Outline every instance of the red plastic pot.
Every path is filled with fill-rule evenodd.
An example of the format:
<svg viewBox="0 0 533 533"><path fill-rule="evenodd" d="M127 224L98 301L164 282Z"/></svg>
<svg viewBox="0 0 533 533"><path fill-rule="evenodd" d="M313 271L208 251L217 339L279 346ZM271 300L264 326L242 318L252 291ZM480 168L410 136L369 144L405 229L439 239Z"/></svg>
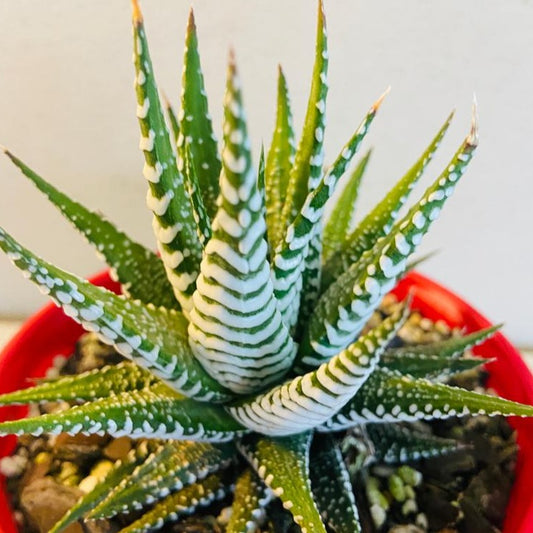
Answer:
<svg viewBox="0 0 533 533"><path fill-rule="evenodd" d="M0 355L0 393L6 392L21 388L31 383L31 378L42 376L56 355L70 355L83 329L63 314L61 310L51 304L29 319ZM489 321L453 293L429 279L417 273L409 273L399 284L393 292L402 300L409 292L413 293L413 309L417 309L425 316L434 320L443 320L453 327L461 327L470 332L489 326ZM533 378L518 352L499 332L475 351L480 356L498 359L487 366L491 374L490 384L503 397L528 404L533 404ZM533 502L531 498L533 491L533 420L519 419L510 419L510 423L518 431L518 441L520 448L516 470L516 478L506 516L504 533L533 533ZM0 533L17 533L16 528L12 520L3 481L0 487ZM90 279L94 283L118 292L118 285L110 280L106 272ZM0 421L24 415L24 408L20 407L1 408ZM15 438L0 438L0 458L10 453L15 443Z"/></svg>

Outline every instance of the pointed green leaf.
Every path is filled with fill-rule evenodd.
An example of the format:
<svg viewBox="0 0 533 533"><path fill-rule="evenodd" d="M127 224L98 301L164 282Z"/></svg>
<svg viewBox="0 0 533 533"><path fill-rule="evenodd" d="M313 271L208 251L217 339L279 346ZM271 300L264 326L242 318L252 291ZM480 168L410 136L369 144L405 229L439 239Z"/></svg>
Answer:
<svg viewBox="0 0 533 533"><path fill-rule="evenodd" d="M275 249L282 237L283 229L282 212L288 185L290 171L294 161L295 145L289 96L285 77L280 65L278 73L277 107L276 124L266 163L265 173L266 195L266 218L268 234L268 241L271 249Z"/></svg>
<svg viewBox="0 0 533 533"><path fill-rule="evenodd" d="M95 286L42 260L24 248L0 228L0 248L4 250L13 263L46 294L71 317L83 326L86 330L98 332L103 341L113 345L119 353L146 368L186 396L213 401L228 400L230 393L208 375L192 355L187 339L187 323L181 312L144 305L137 301L126 300L103 288Z"/></svg>
<svg viewBox="0 0 533 533"><path fill-rule="evenodd" d="M332 195L336 185L353 157L357 152L383 100L385 93L373 104L361 123L334 162L314 189L308 195L299 212L287 229L282 240L277 247L272 263L273 267L275 294L285 322L290 327L294 326L298 316L302 283L302 274L306 266L306 259L310 242L315 239L314 244L318 249L316 237L320 231L322 214L327 201ZM313 265L313 255L309 262ZM316 257L314 263L316 265Z"/></svg>
<svg viewBox="0 0 533 533"><path fill-rule="evenodd" d="M477 415L499 415L528 417L533 416L533 406L524 405L497 397L470 391L422 379L413 379L385 369L379 369L370 376L355 396L335 415L324 425L330 430L338 430L367 422L385 422L442 419L454 416Z"/></svg>
<svg viewBox="0 0 533 533"><path fill-rule="evenodd" d="M266 518L265 507L272 498L272 494L249 467L238 478L235 486L234 497L231 516L226 529L226 533L248 533L254 531L258 531Z"/></svg>
<svg viewBox="0 0 533 533"><path fill-rule="evenodd" d="M413 346L409 345L391 349L385 353L386 357L400 357L406 355L432 355L451 359L459 357L467 351L475 346L479 345L492 336L504 325L499 324L475 332L467 335L457 336L453 336L448 339L431 343L415 345Z"/></svg>
<svg viewBox="0 0 533 533"><path fill-rule="evenodd" d="M209 112L198 48L198 38L192 9L191 8L187 29L182 84L180 124L180 134L178 144L178 151L180 158L185 159L184 147L189 145L195 172L198 178L199 188L208 217L213 218L216 212L216 202L219 191L219 179L221 168L216 139L213 130L211 118Z"/></svg>
<svg viewBox="0 0 533 533"><path fill-rule="evenodd" d="M164 92L161 92L162 100L163 100L163 104L169 124L171 129L174 142L177 146L178 138L179 140L180 129L178 120L174 110L170 102L166 96Z"/></svg>
<svg viewBox="0 0 533 533"><path fill-rule="evenodd" d="M193 292L201 258L201 245L198 239L192 213L192 206L185 188L183 175L178 169L172 141L165 121L153 72L141 12L136 4L134 11L133 22L135 78L135 86L138 104L137 112L141 133L140 147L144 153L145 160L144 175L149 185L147 204L154 214L153 225L162 259L175 295L186 313L191 308L191 297Z"/></svg>
<svg viewBox="0 0 533 533"><path fill-rule="evenodd" d="M392 356L385 353L379 365L390 370L395 370L409 377L430 379L433 381L442 381L448 379L458 373L470 370L490 362L487 358L468 357L451 359L447 357L441 357L432 355L412 354L407 353L402 355Z"/></svg>
<svg viewBox="0 0 533 533"><path fill-rule="evenodd" d="M369 213L352 233L348 236L340 249L332 255L324 267L324 273L323 288L327 288L341 273L346 271L353 264L357 262L364 252L372 247L377 239L388 234L401 208L432 158L447 130L453 117L453 111L421 156L402 178L396 184L379 204Z"/></svg>
<svg viewBox="0 0 533 533"><path fill-rule="evenodd" d="M427 189L419 202L413 206L403 218L396 223L388 235L377 240L371 249L365 252L359 261L343 274L323 293L316 306L300 349L301 354L317 353L314 358L306 354L308 362L317 366L351 343L361 330L386 293L390 291L405 270L407 258L414 252L433 222L438 216L444 204L453 192L457 182L462 175L471 159L477 145L477 118L475 108L471 131L450 162L434 183Z"/></svg>
<svg viewBox="0 0 533 533"><path fill-rule="evenodd" d="M254 431L269 435L286 435L308 430L323 423L351 399L375 368L381 354L406 319L408 310L406 305L402 311L398 311L386 319L378 326L315 371L297 377L258 396L241 400L227 408L232 415L244 425Z"/></svg>
<svg viewBox="0 0 533 533"><path fill-rule="evenodd" d="M209 505L215 501L223 499L229 492L229 484L224 482L216 473L199 482L191 485L178 492L171 495L159 502L149 511L133 523L122 529L120 533L143 533L161 528L164 524L177 521L181 517L185 515L189 515L200 509Z"/></svg>
<svg viewBox="0 0 533 533"><path fill-rule="evenodd" d="M211 236L211 222L204 205L201 193L201 187L196 174L191 152L188 144L184 151L184 175L186 188L193 207L193 215L197 229L198 237L204 249Z"/></svg>
<svg viewBox="0 0 533 533"><path fill-rule="evenodd" d="M0 423L0 435L13 434L19 435L29 433L35 435L46 433L57 434L61 432L72 434L108 434L114 437L128 435L137 437L160 438L183 440L194 440L219 442L231 439L243 432L243 428L219 405L185 400L163 384L159 384L149 389L125 392L113 396L70 408L64 411L42 415L36 417Z"/></svg>
<svg viewBox="0 0 533 533"><path fill-rule="evenodd" d="M451 453L460 449L460 444L452 439L441 438L429 433L424 433L408 427L397 424L366 424L365 430L373 446L373 460L386 463L402 463L435 457Z"/></svg>
<svg viewBox="0 0 533 533"><path fill-rule="evenodd" d="M92 399L107 397L113 394L134 390L139 390L154 384L158 381L156 377L136 364L123 362L116 365L96 369L73 376L66 376L44 382L32 387L0 395L0 405L21 404L36 402L94 400Z"/></svg>
<svg viewBox="0 0 533 533"><path fill-rule="evenodd" d="M340 194L336 203L330 214L327 224L325 226L323 236L323 261L326 263L333 253L337 252L345 241L353 228L355 212L355 206L358 196L360 184L370 158L372 150L368 150L356 167Z"/></svg>
<svg viewBox="0 0 533 533"><path fill-rule="evenodd" d="M288 181L282 213L281 232L291 224L301 208L308 194L317 186L323 171L323 143L325 127L325 120L326 100L328 87L327 80L328 56L326 24L322 0L319 1L314 66L313 70L311 88L305 120L302 133Z"/></svg>
<svg viewBox="0 0 533 533"><path fill-rule="evenodd" d="M289 510L292 514L295 522L305 531L316 533L327 533L319 514L311 489L311 485L309 477L309 451L312 435L308 433L301 433L290 437L278 438L262 437L254 434L239 444L242 453L249 461L265 484L281 499L284 508Z"/></svg>
<svg viewBox="0 0 533 533"><path fill-rule="evenodd" d="M229 65L225 107L223 166L219 207L213 222L213 235L206 247L194 299L194 307L190 314L189 341L197 358L208 372L221 384L238 393L248 393L279 379L290 367L295 354L295 347L276 305L267 257L266 230L261 197L257 185L257 177L252 166L250 148L236 67L232 55Z"/></svg>
<svg viewBox="0 0 533 533"><path fill-rule="evenodd" d="M328 435L315 436L311 451L310 474L313 493L322 518L326 526L336 533L359 533L361 529L358 512L349 475L340 450L334 440Z"/></svg>
<svg viewBox="0 0 533 533"><path fill-rule="evenodd" d="M126 458L121 461L117 461L104 480L97 484L95 488L85 495L72 507L67 512L52 528L48 533L59 533L88 513L101 502L114 487L125 477L131 474L136 467L152 452L159 447L156 440L147 440L135 449L130 451Z"/></svg>
<svg viewBox="0 0 533 533"><path fill-rule="evenodd" d="M90 514L90 519L110 518L119 513L128 513L135 509L139 509L204 478L218 470L227 466L235 454L235 449L233 445L223 445L215 446L209 443L186 441L177 442L169 441L128 476L123 478L99 505Z"/></svg>
<svg viewBox="0 0 533 533"><path fill-rule="evenodd" d="M89 210L54 187L7 150L6 154L21 171L38 188L85 237L89 243L95 247L98 253L102 255L121 285L124 293L143 302L165 307L179 309L179 305L172 292L172 288L166 276L164 267L159 257L141 245L133 241L124 233L118 229L99 214Z"/></svg>

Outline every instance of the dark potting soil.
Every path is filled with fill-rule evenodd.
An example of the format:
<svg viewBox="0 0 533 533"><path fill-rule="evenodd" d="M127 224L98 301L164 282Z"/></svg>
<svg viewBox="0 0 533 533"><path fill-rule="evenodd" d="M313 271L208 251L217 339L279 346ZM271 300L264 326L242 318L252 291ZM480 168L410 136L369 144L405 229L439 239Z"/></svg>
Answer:
<svg viewBox="0 0 533 533"><path fill-rule="evenodd" d="M352 477L354 489L364 533L496 533L500 530L512 484L517 450L514 432L503 417L461 417L416 425L418 430L458 441L460 445L456 451L438 458L416 461L403 466L374 463L363 470L354 468L365 452L355 432L339 436ZM0 469L8 479L8 489L12 497L12 506L21 533L45 533L85 493L107 474L115 461L125 457L132 448L142 445L142 440L133 440L126 437L115 439L105 436L72 436L61 434L56 436L21 436L13 455L0 461ZM78 343L74 355L67 360L59 357L48 375L74 374L123 360L111 347L103 344L92 334L85 334ZM161 532L200 533L224 533L231 502L227 500L210 506L205 513L182 519L179 523L165 526ZM413 312L394 343L398 345L428 343L457 334L441 322L435 323ZM72 524L65 533L115 533L139 516L133 513L112 519ZM268 520L261 532L294 533L301 531L277 500L268 507ZM485 390L486 372L477 370L458 375L452 383L462 387L477 390ZM374 326L396 306L394 298L388 297L369 322L369 327ZM59 403L31 408L33 414L60 409L65 406Z"/></svg>

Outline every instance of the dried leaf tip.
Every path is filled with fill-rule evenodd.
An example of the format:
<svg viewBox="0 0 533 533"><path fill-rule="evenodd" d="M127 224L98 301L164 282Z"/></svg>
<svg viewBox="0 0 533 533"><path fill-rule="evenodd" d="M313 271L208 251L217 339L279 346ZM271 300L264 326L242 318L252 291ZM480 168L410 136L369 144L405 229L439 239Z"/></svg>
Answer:
<svg viewBox="0 0 533 533"><path fill-rule="evenodd" d="M131 0L132 8L132 10L133 22L139 24L143 22L143 18L138 1L139 0Z"/></svg>
<svg viewBox="0 0 533 533"><path fill-rule="evenodd" d="M163 105L166 110L173 108L166 94L163 90L160 90L160 93Z"/></svg>
<svg viewBox="0 0 533 533"><path fill-rule="evenodd" d="M372 106L372 110L374 113L378 110L386 96L390 93L391 89L390 85L376 101Z"/></svg>
<svg viewBox="0 0 533 533"><path fill-rule="evenodd" d="M4 152L5 154L9 156L10 154L9 150L8 149L8 148L3 145L0 144L0 150Z"/></svg>
<svg viewBox="0 0 533 533"><path fill-rule="evenodd" d="M187 28L187 34L194 33L196 33L196 27L194 13L192 5L189 11L189 14Z"/></svg>
<svg viewBox="0 0 533 533"><path fill-rule="evenodd" d="M326 29L326 20L325 13L324 4L323 0L319 0L318 3L319 24L320 24L325 31Z"/></svg>
<svg viewBox="0 0 533 533"><path fill-rule="evenodd" d="M477 98L474 92L473 98L472 109L472 120L470 133L467 139L467 143L474 147L478 145L479 141L479 124L477 102Z"/></svg>
<svg viewBox="0 0 533 533"><path fill-rule="evenodd" d="M228 65L229 77L234 81L234 85L236 88L240 88L238 81L238 74L236 60L236 55L233 47L230 46L228 53Z"/></svg>

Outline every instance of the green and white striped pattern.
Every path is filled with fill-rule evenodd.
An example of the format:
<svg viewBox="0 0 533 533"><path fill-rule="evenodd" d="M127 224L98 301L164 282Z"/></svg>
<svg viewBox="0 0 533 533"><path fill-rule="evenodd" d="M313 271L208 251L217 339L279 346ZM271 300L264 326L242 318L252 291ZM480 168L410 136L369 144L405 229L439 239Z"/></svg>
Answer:
<svg viewBox="0 0 533 533"><path fill-rule="evenodd" d="M396 223L390 233L377 241L371 249L364 253L360 260L338 279L319 299L314 313L311 318L307 335L300 350L303 365L316 366L327 360L353 341L387 292L391 290L406 268L407 258L415 251L423 236L440 213L444 204L454 191L456 184L470 161L477 145L477 117L474 109L471 131L450 162L438 178L426 191L419 202L411 208L404 218ZM315 353L307 356L308 352Z"/></svg>
<svg viewBox="0 0 533 533"><path fill-rule="evenodd" d="M147 203L154 215L153 224L159 250L176 297L185 313L189 311L192 304L191 300L201 258L201 248L193 218L191 202L186 192L183 175L177 168L175 152L164 117L154 76L142 19L139 12L135 12L133 23L135 78L135 87L138 101L137 114L141 131L140 147L144 153L145 158L144 175L149 184Z"/></svg>
<svg viewBox="0 0 533 533"><path fill-rule="evenodd" d="M276 250L273 260L273 269L275 293L285 324L291 329L297 322L302 286L302 276L310 243L318 231L325 204L332 195L338 181L345 171L349 163L357 151L369 128L384 97L383 94L370 109L360 125L344 147L332 166L327 171L315 189L309 193L297 216L289 226L282 241ZM317 252L315 259L321 257Z"/></svg>
<svg viewBox="0 0 533 533"><path fill-rule="evenodd" d="M220 500L227 496L231 489L231 485L217 474L213 474L204 480L193 484L176 493L170 495L156 504L153 508L136 521L121 530L121 533L143 533L159 529L166 523L177 521L181 516L193 514L197 509L204 508L215 501Z"/></svg>
<svg viewBox="0 0 533 533"><path fill-rule="evenodd" d="M360 533L361 529L359 521L359 515L350 478L339 447L332 437L328 435L316 435L313 443L310 464L310 474L312 490L317 502L318 509L323 520L330 530L339 533Z"/></svg>
<svg viewBox="0 0 533 533"><path fill-rule="evenodd" d="M434 383L424 379L413 379L396 372L381 368L372 373L356 395L336 414L329 419L321 430L328 431L337 431L368 422L407 422L421 420L443 419L455 416L478 415L493 416L497 415L529 417L533 415L533 407L439 383Z"/></svg>
<svg viewBox="0 0 533 533"><path fill-rule="evenodd" d="M326 99L328 87L327 80L328 57L326 24L322 0L318 0L318 17L316 35L315 57L310 94L302 133L295 156L294 163L290 172L282 214L281 227L284 231L294 219L300 210L309 192L316 188L321 177L324 157L323 152L323 147L325 128L325 121Z"/></svg>
<svg viewBox="0 0 533 533"><path fill-rule="evenodd" d="M120 282L123 293L133 299L138 299L147 304L179 309L179 305L174 296L163 265L159 257L154 253L131 239L123 232L118 229L98 212L91 211L79 203L73 200L53 186L5 148L4 152L21 171L50 201L83 235L95 248L98 255L104 259L109 266L111 275Z"/></svg>
<svg viewBox="0 0 533 533"><path fill-rule="evenodd" d="M258 532L266 517L265 506L272 500L273 496L272 492L264 485L252 469L248 468L239 476L235 485L234 497L230 519L226 528L226 533L251 533Z"/></svg>
<svg viewBox="0 0 533 533"><path fill-rule="evenodd" d="M456 440L442 438L398 424L379 423L381 424L367 424L365 428L366 434L372 444L373 449L371 459L374 461L395 464L416 461L422 458L438 457L461 449L460 445Z"/></svg>
<svg viewBox="0 0 533 533"><path fill-rule="evenodd" d="M345 235L343 244L336 253L331 256L324 267L324 273L323 288L328 287L340 274L348 269L359 260L364 252L372 247L376 240L388 234L392 228L400 210L408 198L410 193L422 175L425 169L432 159L448 129L454 114L452 112L424 152L416 162L389 192L381 202L374 207L370 212L351 233Z"/></svg>
<svg viewBox="0 0 533 533"><path fill-rule="evenodd" d="M29 389L0 395L0 405L65 401L67 409L30 418L0 423L0 435L31 433L105 434L143 439L90 494L85 496L50 530L55 533L81 519L97 519L149 508L122 531L128 533L155 530L220 498L234 498L226 533L252 533L264 528L277 529L276 517L264 524L268 501L279 497L283 506L303 533L353 533L361 530L353 492L339 446L331 432L349 429L356 448L365 450L349 468L355 471L375 461L397 462L441 455L457 449L457 443L420 434L408 422L474 414L533 416L533 407L445 385L444 380L488 360L469 356L467 350L490 336L498 327L421 346L397 346L396 334L409 313L409 298L375 328L361 335L368 318L412 263L407 262L457 184L478 145L476 111L470 133L444 171L400 221L398 214L444 136L452 117L448 118L417 161L361 223L355 226L354 207L370 151L358 162L324 229L322 220L325 206L360 147L384 95L370 109L331 167L323 166L328 57L326 26L322 0L318 0L318 17L311 88L301 136L296 147L286 78L279 68L276 124L270 148L254 164L234 57L230 55L224 109L222 153L219 157L205 90L194 17L191 11L187 28L180 111L176 116L167 98L161 103L148 51L143 19L137 0L132 0L136 97L148 197L160 257L135 242L96 213L67 197L6 150L9 159L29 178L104 257L121 282L124 294L119 296L45 262L0 229L0 246L14 264L67 314L130 360L109 368L44 381Z"/></svg>
<svg viewBox="0 0 533 533"><path fill-rule="evenodd" d="M242 441L239 445L241 452L248 460L263 481L281 501L285 509L290 510L296 523L301 529L302 533L326 533L311 490L311 484L309 474L309 452L312 439L312 433L301 433L290 437L272 438L255 435Z"/></svg>
<svg viewBox="0 0 533 533"><path fill-rule="evenodd" d="M198 48L198 39L193 12L191 8L187 28L182 79L181 106L179 119L180 127L177 144L179 160L184 161L187 147L190 151L190 157L194 172L198 179L198 190L208 217L213 218L216 212L216 202L219 191L219 180L221 164L218 152L217 140L214 133L209 112Z"/></svg>
<svg viewBox="0 0 533 533"><path fill-rule="evenodd" d="M269 246L274 250L281 239L284 230L282 216L282 212L288 184L290 172L294 162L295 146L291 109L286 79L280 65L278 72L277 112L276 125L266 162L265 172L266 218Z"/></svg>
<svg viewBox="0 0 533 533"><path fill-rule="evenodd" d="M138 438L142 437L217 442L224 442L246 433L246 429L236 421L221 407L216 405L184 400L165 386L159 385L148 389L126 392L73 407L68 410L16 421L0 422L0 435L29 433L37 436L46 433L58 434L64 432L71 434L108 434L115 437L129 435Z"/></svg>
<svg viewBox="0 0 533 533"><path fill-rule="evenodd" d="M72 376L65 376L52 380L48 380L29 388L15 391L7 394L0 395L0 405L52 402L61 400L71 402L84 400L89 401L110 396L117 393L143 389L155 384L159 381L154 375L136 364L128 362L123 362L116 365L92 370Z"/></svg>
<svg viewBox="0 0 533 533"><path fill-rule="evenodd" d="M295 378L288 382L272 389L268 392L248 400L243 400L227 408L233 417L251 430L270 435L287 435L305 431L324 423L352 398L372 373L382 352L406 319L407 305L403 311L396 313L387 319L383 323L316 370Z"/></svg>
<svg viewBox="0 0 533 533"><path fill-rule="evenodd" d="M189 340L196 357L216 380L236 393L252 392L281 377L291 366L295 353L295 347L287 329L283 324L276 303L267 255L266 230L262 200L257 186L256 175L253 169L239 82L233 57L229 65L225 105L223 170L218 211L213 221L213 235L206 248L193 300L194 306L190 315Z"/></svg>
<svg viewBox="0 0 533 533"><path fill-rule="evenodd" d="M209 475L228 466L235 453L233 445L220 445L216 446L210 443L186 441L167 441L162 447L148 457L145 461L117 483L110 491L104 500L92 510L89 516L91 519L110 518L120 513L128 513L142 508L205 478Z"/></svg>

